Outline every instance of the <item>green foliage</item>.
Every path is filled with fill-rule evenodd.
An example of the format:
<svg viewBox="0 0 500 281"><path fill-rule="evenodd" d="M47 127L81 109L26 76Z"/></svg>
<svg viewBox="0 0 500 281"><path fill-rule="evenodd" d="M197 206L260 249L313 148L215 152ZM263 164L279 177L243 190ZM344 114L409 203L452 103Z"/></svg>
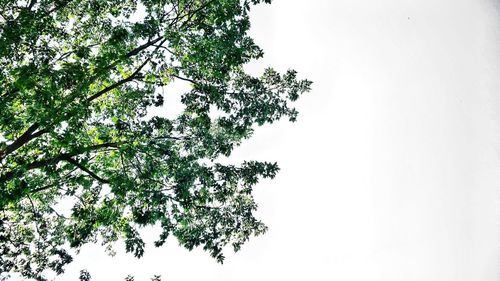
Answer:
<svg viewBox="0 0 500 281"><path fill-rule="evenodd" d="M285 118L294 121L298 112L289 105L310 88L311 81L297 79L295 70L281 74L269 68L259 78L244 73L243 65L262 56L263 52L247 34L250 25L248 13L251 6L264 1L252 0L79 0L0 0L0 274L12 272L39 280L50 270L60 275L72 260L72 253L87 243L99 242L112 252L111 246L118 240L124 241L126 251L138 257L143 256L145 244L137 231L144 226L161 225L162 231L154 245L159 247L172 235L187 249L201 246L220 262L224 259L223 248L230 244L236 251L252 236L265 232L266 226L253 215L257 207L252 196L252 189L260 178L273 178L279 170L275 163L248 161L238 165L221 164L221 156L228 156L241 141L250 137L254 127ZM166 93L182 95L183 112L174 118L167 118L161 111L170 109L161 90L175 80L191 85L185 93ZM88 272L82 271L81 280L90 279Z"/></svg>
<svg viewBox="0 0 500 281"><path fill-rule="evenodd" d="M90 274L89 272L85 270L81 270L80 272L79 279L81 281L90 281L92 279Z"/></svg>

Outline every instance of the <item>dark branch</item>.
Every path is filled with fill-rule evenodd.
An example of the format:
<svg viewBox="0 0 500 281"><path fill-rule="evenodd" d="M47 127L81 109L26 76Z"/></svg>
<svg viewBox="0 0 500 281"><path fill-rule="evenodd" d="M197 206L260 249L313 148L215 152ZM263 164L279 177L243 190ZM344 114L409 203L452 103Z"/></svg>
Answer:
<svg viewBox="0 0 500 281"><path fill-rule="evenodd" d="M37 123L33 123L18 139L16 139L13 143L9 145L2 151L0 151L0 160L4 159L5 157L14 152L21 147L30 141L50 131L43 129L35 133L34 132L41 126ZM120 86L137 78L139 73L151 59L150 57L130 76L112 85L89 97L86 101L91 101L116 88ZM138 54L144 50L162 40L159 46L155 46L155 50L156 52L166 40L163 35L142 45L135 48L127 53L124 57L129 58ZM71 1L65 1L61 7L61 8L68 4ZM116 63L111 64L107 69L113 67Z"/></svg>
<svg viewBox="0 0 500 281"><path fill-rule="evenodd" d="M154 45L156 43L164 38L164 36L161 36L157 38L142 45L137 47L129 52L124 56L127 58L129 58L136 55L147 48Z"/></svg>
<svg viewBox="0 0 500 281"><path fill-rule="evenodd" d="M0 160L4 158L28 142L32 139L33 139L33 134L39 127L40 126L36 123L32 124L27 130L12 143L6 147L3 151L0 152Z"/></svg>
<svg viewBox="0 0 500 281"><path fill-rule="evenodd" d="M37 169L56 164L59 162L67 159L84 153L93 151L101 149L101 148L118 147L119 143L105 143L103 144L95 145L87 147L76 149L70 153L63 153L54 157L47 159L35 161L31 163L24 166L25 167L23 171L10 171L6 173L0 177L0 183L5 182L12 179L16 176L22 176L26 172L35 169Z"/></svg>
<svg viewBox="0 0 500 281"><path fill-rule="evenodd" d="M90 170L86 167L79 163L79 162L68 156L67 156L62 159L72 164L77 167L81 170L85 172L95 179L103 183L109 183L109 180L105 179L102 178Z"/></svg>
<svg viewBox="0 0 500 281"><path fill-rule="evenodd" d="M145 65L149 62L150 58L149 58L142 64L128 77L119 81L112 85L107 87L91 96L86 99L87 102L90 102L111 91L119 87L124 84L133 80L138 77L139 72L140 72Z"/></svg>
<svg viewBox="0 0 500 281"><path fill-rule="evenodd" d="M139 76L140 72L147 64L151 59L152 57L150 56L128 77L119 81L112 85L107 87L104 89L87 98L86 102L90 102L98 98L106 93L115 89L119 87L124 84L133 80ZM133 51L132 52L132 53L136 51L137 50L142 50L152 45L164 37L161 37L157 39L150 42L152 44L145 44L143 49L139 48ZM167 39L163 39L160 43L158 47L157 45L154 51L155 52L159 49L166 40Z"/></svg>
<svg viewBox="0 0 500 281"><path fill-rule="evenodd" d="M172 76L181 80L192 83L193 84L198 84L197 82L191 79L184 77L179 76L174 74L172 74Z"/></svg>
<svg viewBox="0 0 500 281"><path fill-rule="evenodd" d="M37 0L31 0L28 6L27 7L28 10L31 10L35 4L36 4Z"/></svg>
<svg viewBox="0 0 500 281"><path fill-rule="evenodd" d="M66 1L60 2L59 5L56 5L46 13L47 16L53 13L54 12L58 11L62 9L68 5L71 1L72 0L68 0Z"/></svg>

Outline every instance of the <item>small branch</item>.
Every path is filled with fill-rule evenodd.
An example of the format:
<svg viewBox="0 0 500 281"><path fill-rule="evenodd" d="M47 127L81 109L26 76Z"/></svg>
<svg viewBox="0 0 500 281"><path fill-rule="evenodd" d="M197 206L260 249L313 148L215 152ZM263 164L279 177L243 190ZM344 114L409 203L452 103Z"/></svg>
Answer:
<svg viewBox="0 0 500 281"><path fill-rule="evenodd" d="M31 0L29 4L26 8L29 10L31 10L35 4L36 4L37 0Z"/></svg>
<svg viewBox="0 0 500 281"><path fill-rule="evenodd" d="M69 218L59 213L53 208L50 206L48 206L49 209L56 214L59 218L68 219L69 219Z"/></svg>
<svg viewBox="0 0 500 281"><path fill-rule="evenodd" d="M58 6L56 5L46 13L47 16L53 13L54 12L59 10L63 8L68 5L71 1L72 0L68 0L63 2Z"/></svg>
<svg viewBox="0 0 500 281"><path fill-rule="evenodd" d="M174 56L175 56L175 53L173 51L166 47L165 46L153 45L154 46L159 48L162 49L166 50L167 52Z"/></svg>
<svg viewBox="0 0 500 281"><path fill-rule="evenodd" d="M84 166L77 161L70 157L65 157L64 160L72 164L88 174L95 179L103 183L109 183L109 180L105 179L102 178Z"/></svg>
<svg viewBox="0 0 500 281"><path fill-rule="evenodd" d="M131 81L136 78L136 76L139 72L147 63L150 59L147 59L133 74L126 78L119 81L112 85L107 87L91 96L86 99L87 102L90 102L98 98L106 93L111 91L128 82Z"/></svg>
<svg viewBox="0 0 500 281"><path fill-rule="evenodd" d="M145 49L151 46L155 46L153 45L164 38L164 36L161 36L157 38L144 44L140 46L139 46L133 50L132 50L125 55L126 58L129 58L135 55L136 55Z"/></svg>
<svg viewBox="0 0 500 281"><path fill-rule="evenodd" d="M30 203L32 208L32 212L35 218L42 218L36 209L34 204L31 198L28 193L27 197ZM35 220L34 224L36 228L36 230L38 234L40 236L41 234L37 223ZM38 236L38 241L39 239L39 237Z"/></svg>
<svg viewBox="0 0 500 281"><path fill-rule="evenodd" d="M70 158L79 155L83 153L92 151L97 150L101 148L118 147L119 143L106 143L102 144L86 147L76 149L70 153L63 153L52 158L35 161L30 163L26 165L23 171L14 172L16 171L10 171L1 176L0 177L0 183L10 180L16 176L21 176L25 172L35 169L41 168L52 164L56 164L61 161L65 160L69 157Z"/></svg>
<svg viewBox="0 0 500 281"><path fill-rule="evenodd" d="M181 80L189 82L194 84L198 84L197 82L191 79L183 77L173 74L172 75L172 76Z"/></svg>
<svg viewBox="0 0 500 281"><path fill-rule="evenodd" d="M152 57L150 56L128 77L119 81L112 85L87 98L86 102L90 102L98 98L108 92L113 90L122 85L134 79L138 76L140 72L147 64L151 59ZM151 44L145 44L143 49L150 46L159 41L162 37L157 38L157 39L150 42ZM167 41L164 38L160 43L155 49L153 53L156 52L163 43ZM135 54L133 53L137 50L143 50L139 48L129 53Z"/></svg>

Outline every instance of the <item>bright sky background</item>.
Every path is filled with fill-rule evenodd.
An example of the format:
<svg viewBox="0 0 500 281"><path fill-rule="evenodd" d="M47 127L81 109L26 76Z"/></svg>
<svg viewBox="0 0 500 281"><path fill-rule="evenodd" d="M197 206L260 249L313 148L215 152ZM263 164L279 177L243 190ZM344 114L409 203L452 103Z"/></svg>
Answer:
<svg viewBox="0 0 500 281"><path fill-rule="evenodd" d="M81 268L87 268L96 280L122 280L128 274L133 274L138 281L147 280L155 274L161 274L165 280L243 281L247 280L430 281L500 281L500 122L500 85L499 72L500 8L494 6L494 0L432 0L275 0L272 5L261 5L252 12L253 36L266 53L265 59L248 67L253 72L272 65L282 72L291 67L299 71L300 76L314 81L313 90L296 103L301 114L296 124L282 122L274 126L259 128L254 136L236 151L233 160L253 159L279 162L282 169L277 179L260 183L254 192L260 206L258 215L271 228L266 235L252 239L234 256L228 247L226 263L221 266L201 250L188 251L178 247L175 238L158 250L150 246L141 260L120 253L114 258L108 258L98 247L86 247L60 280L75 280Z"/></svg>

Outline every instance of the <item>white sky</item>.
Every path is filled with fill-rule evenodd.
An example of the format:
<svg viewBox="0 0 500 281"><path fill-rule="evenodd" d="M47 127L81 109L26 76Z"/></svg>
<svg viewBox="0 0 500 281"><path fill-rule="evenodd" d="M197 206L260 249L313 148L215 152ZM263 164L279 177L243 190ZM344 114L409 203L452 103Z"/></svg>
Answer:
<svg viewBox="0 0 500 281"><path fill-rule="evenodd" d="M96 280L122 280L128 274L136 275L136 280L147 280L155 274L161 274L165 280L254 280L431 281L500 281L500 198L499 193L500 169L500 92L498 47L500 36L498 8L493 5L494 1L434 0L411 1L407 0L275 0L272 5L262 5L254 9L252 35L267 54L264 59L250 67L253 72L271 65L282 71L294 67L301 76L314 81L313 90L297 103L300 114L297 124L282 123L258 129L254 137L235 152L234 160L250 159L278 161L282 169L276 180L262 182L254 192L260 206L258 214L271 228L266 235L252 239L234 256L228 247L226 263L221 266L200 249L190 252L178 247L174 238L162 248L149 247L141 260L123 254L111 259L95 247L86 247L60 280L75 280L79 269L87 268Z"/></svg>

